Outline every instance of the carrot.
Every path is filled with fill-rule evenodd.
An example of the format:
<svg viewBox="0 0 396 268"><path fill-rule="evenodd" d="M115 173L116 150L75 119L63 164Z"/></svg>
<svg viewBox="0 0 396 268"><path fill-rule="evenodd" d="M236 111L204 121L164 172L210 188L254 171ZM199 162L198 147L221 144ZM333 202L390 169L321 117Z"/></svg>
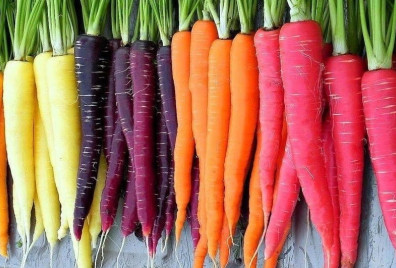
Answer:
<svg viewBox="0 0 396 268"><path fill-rule="evenodd" d="M68 227L73 225L73 215L77 186L77 178L81 140L81 129L80 114L78 104L78 96L74 56L67 52L74 42L75 37L73 33L76 29L75 12L74 7L71 3L50 1L48 3L51 42L53 49L53 57L48 59L46 71L48 90L49 108L45 111L50 113L52 121L53 143L54 152L53 163L55 182L59 195L59 200L61 204L61 227L58 232L58 239L66 236ZM71 236L77 265L79 267L92 267L90 237L87 224L83 227L83 234L79 243L72 234ZM66 3L66 11L62 6ZM66 16L70 20L63 20ZM65 37L60 33L66 33Z"/></svg>
<svg viewBox="0 0 396 268"><path fill-rule="evenodd" d="M199 1L187 0L180 0L179 3L179 31L175 33L172 39L172 69L175 88L176 106L178 127L174 152L175 174L175 189L177 209L177 215L175 224L176 232L176 242L178 243L180 239L180 234L186 218L186 209L190 200L191 190L191 172L194 153L194 141L192 129L192 120L191 93L189 89L190 65L190 56L191 34L189 30L189 25L196 8Z"/></svg>
<svg viewBox="0 0 396 268"><path fill-rule="evenodd" d="M264 3L264 28L258 30L255 35L255 42L259 72L259 87L260 97L259 118L262 136L261 143L261 147L266 149L261 151L259 172L262 195L262 208L264 212L264 224L267 226L272 207L273 200L274 183L277 160L280 152L280 148L284 108L284 97L283 86L281 76L281 70L279 50L279 35L280 31L278 28L283 24L283 15L285 10L286 0L276 1L271 1L265 0ZM273 13L268 10L277 10L278 12Z"/></svg>
<svg viewBox="0 0 396 268"><path fill-rule="evenodd" d="M9 9L8 3L5 1L0 2L0 29L5 29L2 31L0 31L0 255L7 257L8 255L7 250L7 246L9 238L8 229L9 222L8 205L7 175L7 159L6 150L4 120L3 93L3 81L4 77L3 73L5 65L9 58L10 54L6 33L8 32L6 29L6 14Z"/></svg>
<svg viewBox="0 0 396 268"><path fill-rule="evenodd" d="M233 235L240 215L240 210L242 199L244 183L246 176L258 119L259 101L258 78L258 71L256 53L254 45L254 37L251 33L253 27L253 22L255 15L257 1L252 0L245 4L240 0L237 0L240 15L241 27L241 33L237 34L232 43L230 55L231 108L229 125L228 142L226 156L224 166L224 183L225 189L224 206L231 235ZM240 62L244 62L243 66Z"/></svg>
<svg viewBox="0 0 396 268"><path fill-rule="evenodd" d="M198 218L200 225L199 231L201 236L206 232L205 227L206 218L205 211L205 205L204 176L205 172L204 168L206 148L207 122L208 88L208 61L210 48L214 40L218 39L217 31L215 23L208 18L208 16L206 9L204 12L204 18L195 22L192 28L191 33L190 62L190 76L189 87L191 92L192 106L192 130L196 145L197 154L199 159L200 173L198 212Z"/></svg>
<svg viewBox="0 0 396 268"><path fill-rule="evenodd" d="M200 232L199 234L200 226L198 216L199 193L199 182L200 172L199 161L198 157L194 157L193 167L192 172L192 191L190 199L189 210L189 221L191 229L191 235L193 243L194 249L196 248L200 238Z"/></svg>
<svg viewBox="0 0 396 268"><path fill-rule="evenodd" d="M109 50L107 38L99 36L104 24L107 7L110 1L96 1L88 3L82 2L90 18L89 22L85 23L86 33L78 36L76 40L74 53L75 57L76 73L78 83L79 101L82 135L79 167L77 181L77 192L74 211L73 230L76 239L80 240L85 220L90 210L92 203L97 179L100 156L103 143L104 131L104 119L105 105L104 101L106 94L108 83ZM95 20L90 19L95 15Z"/></svg>
<svg viewBox="0 0 396 268"><path fill-rule="evenodd" d="M282 163L279 168L278 178L272 213L266 234L265 258L267 259L271 257L282 242L282 237L288 230L288 226L291 222L291 218L295 208L300 190L300 184L298 180L295 167L293 162L291 149L290 146L290 136L288 136L286 146L283 155Z"/></svg>
<svg viewBox="0 0 396 268"><path fill-rule="evenodd" d="M223 227L222 227L220 243L219 250L219 254L220 266L221 268L225 268L229 262L229 258L232 246L232 238L230 232L229 225L225 216L223 219Z"/></svg>
<svg viewBox="0 0 396 268"><path fill-rule="evenodd" d="M310 20L306 12L307 1L298 1L290 6L291 22L283 26L280 33L280 51L282 74L285 96L285 107L288 131L290 138L291 151L299 180L305 197L312 216L312 220L320 235L325 249L324 255L329 255L333 236L333 214L330 194L327 186L321 140L321 124L322 96L320 86L320 82L322 70L322 40L320 27L317 22Z"/></svg>
<svg viewBox="0 0 396 268"><path fill-rule="evenodd" d="M262 127L258 126L257 131L257 145L255 154L254 158L253 167L251 174L249 186L249 214L248 225L244 237L244 261L245 267L256 267L257 263L257 256L255 256L256 251L259 245L264 229L264 217L262 205L262 195L260 185L259 169L259 165L261 150L262 141L261 140L261 128Z"/></svg>
<svg viewBox="0 0 396 268"><path fill-rule="evenodd" d="M396 71L391 70L392 62L392 54L394 47L396 31L396 5L393 4L391 12L387 12L387 1L368 1L369 9L365 10L365 2L361 0L359 2L361 23L365 46L367 51L368 65L369 70L364 73L362 79L362 86L363 106L371 159L378 186L378 193L385 224L390 239L394 248L396 248L396 221L394 214L396 207L395 197L396 193L396 184L394 180L396 173L394 167L396 160L396 144L394 138L396 134L396 122L395 118L396 108L395 102L396 96ZM370 19L365 18L369 16Z"/></svg>
<svg viewBox="0 0 396 268"><path fill-rule="evenodd" d="M210 49L209 56L208 79L208 107L207 132L204 186L205 188L205 195L206 215L207 219L206 226L206 236L208 240L208 252L210 257L214 260L220 242L223 223L224 211L224 165L227 147L228 139L229 124L231 109L230 74L230 56L232 41L229 39L230 35L227 18L233 17L236 6L236 1L221 1L218 12L223 16L220 23L217 13L217 10L212 1L208 1L209 8L218 26L219 39L215 40Z"/></svg>
<svg viewBox="0 0 396 268"><path fill-rule="evenodd" d="M338 181L337 170L336 157L334 147L334 141L332 135L333 123L329 111L326 111L324 121L322 125L322 130L323 148L325 159L326 170L327 176L327 181L331 196L333 209L334 221L333 243L330 254L329 266L335 268L339 267L341 253L340 244L340 211L339 194ZM325 259L325 264L329 261Z"/></svg>

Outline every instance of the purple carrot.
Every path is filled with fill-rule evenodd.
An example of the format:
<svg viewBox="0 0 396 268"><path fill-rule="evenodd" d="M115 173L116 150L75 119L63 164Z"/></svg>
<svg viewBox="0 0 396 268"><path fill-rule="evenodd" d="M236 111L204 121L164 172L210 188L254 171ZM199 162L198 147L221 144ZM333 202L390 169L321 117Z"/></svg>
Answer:
<svg viewBox="0 0 396 268"><path fill-rule="evenodd" d="M124 238L128 236L134 232L138 224L137 205L135 182L135 177L133 165L133 161L129 157L128 172L127 186L126 193L123 208L121 223L121 231Z"/></svg>
<svg viewBox="0 0 396 268"><path fill-rule="evenodd" d="M130 58L131 74L134 91L133 105L134 123L134 140L133 144L134 150L133 159L136 177L135 179L138 213L139 221L141 222L144 236L148 237L152 230L156 213L154 190L154 182L155 178L154 167L154 133L153 129L154 123L155 91L156 86L155 69L154 63L156 47L154 43L150 41L136 41L131 48Z"/></svg>
<svg viewBox="0 0 396 268"><path fill-rule="evenodd" d="M195 156L194 159L192 171L192 192L190 200L190 217L191 233L194 249L195 249L198 243L200 236L199 229L200 227L198 219L198 206L199 184L199 161L197 156Z"/></svg>
<svg viewBox="0 0 396 268"><path fill-rule="evenodd" d="M102 193L100 208L102 227L102 231L104 232L108 231L113 224L117 211L119 196L120 189L124 172L124 166L126 159L127 151L127 147L125 139L122 130L122 129L119 117L116 122L116 127L114 133L114 137L112 138L111 151L108 167L105 186Z"/></svg>
<svg viewBox="0 0 396 268"><path fill-rule="evenodd" d="M113 134L115 133L116 123L116 115L117 111L116 107L115 86L115 80L114 76L115 68L115 54L121 43L121 39L110 39L109 42L109 57L110 61L108 81L108 86L104 96L104 107L105 111L104 118L104 135L103 150L108 164L110 160L110 151L111 153Z"/></svg>
<svg viewBox="0 0 396 268"><path fill-rule="evenodd" d="M175 213L176 205L175 201L174 180L174 162L172 157L171 159L171 163L169 173L169 180L170 184L169 193L167 200L166 212L165 233L167 237L169 237L173 228L175 219Z"/></svg>
<svg viewBox="0 0 396 268"><path fill-rule="evenodd" d="M103 102L106 89L108 85L108 42L104 37L87 35L80 35L77 39L75 46L75 64L79 95L81 117L82 137L80 159L77 183L77 192L75 204L73 226L74 234L77 240L80 240L85 219L89 212L92 203L96 182L104 130L104 104Z"/></svg>
<svg viewBox="0 0 396 268"><path fill-rule="evenodd" d="M161 97L162 106L164 107L164 115L166 120L166 124L168 131L169 138L172 148L172 155L175 147L177 128L176 108L174 87L172 71L171 50L171 46L161 46L157 53L158 73L159 81L159 85Z"/></svg>
<svg viewBox="0 0 396 268"><path fill-rule="evenodd" d="M157 198L157 212L152 233L153 247L154 251L157 247L158 243L165 226L165 218L166 204L167 196L169 192L169 168L170 162L169 141L166 123L163 114L162 107L159 107L159 112L157 116L156 143L156 170L157 180L156 178L157 192L156 196Z"/></svg>

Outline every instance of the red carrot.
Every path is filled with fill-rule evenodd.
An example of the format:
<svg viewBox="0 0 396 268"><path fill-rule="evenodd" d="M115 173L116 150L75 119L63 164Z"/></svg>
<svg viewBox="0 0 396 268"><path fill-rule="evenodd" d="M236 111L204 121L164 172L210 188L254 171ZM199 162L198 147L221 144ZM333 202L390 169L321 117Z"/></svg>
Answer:
<svg viewBox="0 0 396 268"><path fill-rule="evenodd" d="M320 235L325 249L325 254L329 256L333 238L333 214L330 194L327 185L321 141L321 116L322 104L320 83L322 75L322 41L320 25L316 22L311 20L305 20L304 7L307 1L299 1L298 4L291 5L292 22L284 25L280 33L280 52L282 72L282 77L285 93L285 107L289 137L293 159L301 186L310 211L312 220Z"/></svg>

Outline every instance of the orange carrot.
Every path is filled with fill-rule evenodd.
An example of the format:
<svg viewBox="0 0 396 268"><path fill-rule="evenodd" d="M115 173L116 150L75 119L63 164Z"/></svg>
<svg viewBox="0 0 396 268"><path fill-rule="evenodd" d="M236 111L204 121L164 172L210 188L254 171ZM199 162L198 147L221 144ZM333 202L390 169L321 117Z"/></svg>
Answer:
<svg viewBox="0 0 396 268"><path fill-rule="evenodd" d="M257 146L254 158L253 168L252 170L249 187L249 214L248 225L245 233L244 240L244 259L245 267L256 267L257 263L257 256L258 255L254 256L256 252L260 242L260 238L262 237L264 229L264 217L262 205L262 197L260 185L259 170L259 159L261 147L261 136L260 127L257 130Z"/></svg>
<svg viewBox="0 0 396 268"><path fill-rule="evenodd" d="M198 205L198 218L200 225L200 236L203 237L198 255L204 255L199 258L201 259L205 257L207 249L207 245L203 246L203 242L207 243L206 232L205 228L206 224L204 174L206 145L207 125L208 86L208 60L210 47L215 39L217 39L217 31L215 23L209 20L199 20L194 25L191 32L190 63L190 78L189 85L191 93L192 103L192 128L196 146L197 154L199 158L200 172L199 202Z"/></svg>
<svg viewBox="0 0 396 268"><path fill-rule="evenodd" d="M7 257L7 246L9 237L8 232L9 215L8 214L8 205L7 184L6 179L7 181L7 164L6 155L5 140L4 123L3 102L4 101L0 100L0 255ZM4 73L0 72L0 99L3 95L3 74Z"/></svg>
<svg viewBox="0 0 396 268"><path fill-rule="evenodd" d="M204 230L203 231L202 233L200 229L200 239L197 246L195 250L194 258L194 262L193 267L196 268L202 268L204 265L205 259L208 249L207 245L208 241L206 234L206 226L201 224L200 228Z"/></svg>
<svg viewBox="0 0 396 268"><path fill-rule="evenodd" d="M223 225L221 234L221 238L219 250L220 260L220 266L221 268L225 268L227 265L229 261L229 257L232 246L232 241L231 236L229 230L228 223L226 217L224 217L223 221Z"/></svg>
<svg viewBox="0 0 396 268"><path fill-rule="evenodd" d="M176 242L180 240L181 231L186 219L186 210L190 199L191 191L191 173L194 154L194 141L192 129L192 114L191 93L189 89L190 65L190 56L191 34L189 30L189 26L191 22L192 15L197 7L193 0L184 0L179 2L180 17L179 18L179 31L173 36L171 48L172 52L172 69L175 89L176 109L178 125L174 154L174 162L175 168L174 181L177 209L177 216L175 224L176 232Z"/></svg>

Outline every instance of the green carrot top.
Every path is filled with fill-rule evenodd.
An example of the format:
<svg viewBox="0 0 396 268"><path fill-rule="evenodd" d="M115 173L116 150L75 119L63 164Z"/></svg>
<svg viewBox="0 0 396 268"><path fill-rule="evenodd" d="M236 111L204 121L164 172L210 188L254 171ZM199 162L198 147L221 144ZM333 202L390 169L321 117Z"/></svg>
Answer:
<svg viewBox="0 0 396 268"><path fill-rule="evenodd" d="M158 34L157 30L158 30L155 22L154 13L150 5L149 0L140 0L139 5L139 13L138 17L139 23L139 39L145 41L151 41L155 42L158 38Z"/></svg>
<svg viewBox="0 0 396 268"><path fill-rule="evenodd" d="M264 5L263 3L264 11L264 29L269 30L273 30L280 27L282 25L286 6L286 0L264 0Z"/></svg>
<svg viewBox="0 0 396 268"><path fill-rule="evenodd" d="M178 30L181 31L185 31L189 30L191 24L194 17L196 11L202 0L178 0L179 9L178 10L179 25Z"/></svg>
<svg viewBox="0 0 396 268"><path fill-rule="evenodd" d="M256 16L257 6L257 0L252 0L248 1L244 0L237 0L237 4L239 15L240 22L241 26L241 33L245 34L249 34L254 30L255 14Z"/></svg>
<svg viewBox="0 0 396 268"><path fill-rule="evenodd" d="M41 20L38 26L39 38L39 51L37 52L47 52L52 50L49 33L49 31L47 7L45 7L42 15Z"/></svg>
<svg viewBox="0 0 396 268"><path fill-rule="evenodd" d="M111 18L111 22L112 38L115 39L121 39L120 20L119 16L120 14L119 0L111 0L110 6Z"/></svg>
<svg viewBox="0 0 396 268"><path fill-rule="evenodd" d="M358 53L359 51L361 36L360 24L358 22L359 14L358 7L358 3L354 0L329 0L329 5L331 28L333 44L333 55L340 55L350 53ZM346 17L344 11L346 7L347 12Z"/></svg>
<svg viewBox="0 0 396 268"><path fill-rule="evenodd" d="M26 60L26 56L31 55L35 49L36 42L37 38L37 28L43 12L45 4L45 0L16 0L15 26L14 30L13 39L13 49L14 59L19 61Z"/></svg>
<svg viewBox="0 0 396 268"><path fill-rule="evenodd" d="M79 0L81 1L83 20L84 27L87 34L96 36L101 34L104 28L105 23L106 19L105 19L107 11L108 6L111 0Z"/></svg>
<svg viewBox="0 0 396 268"><path fill-rule="evenodd" d="M173 32L174 27L173 23L174 19L174 9L172 1L166 0L150 0L150 2L159 31L161 40L163 46L169 46L170 42Z"/></svg>
<svg viewBox="0 0 396 268"><path fill-rule="evenodd" d="M6 22L7 14L7 9L9 8L9 4L8 1L4 0L0 2L0 29L5 29L1 31L0 32L0 71L3 71L7 62L8 61L10 56L9 49L6 32L7 32L7 26L6 28L7 20Z"/></svg>
<svg viewBox="0 0 396 268"><path fill-rule="evenodd" d="M117 4L116 9L118 24L119 30L123 45L130 43L130 20L132 8L134 0L116 0ZM113 37L117 38L117 36L114 36L114 30L113 32Z"/></svg>
<svg viewBox="0 0 396 268"><path fill-rule="evenodd" d="M361 24L368 61L368 70L385 69L390 69L392 65L392 55L394 47L396 31L396 0L392 1L384 0L367 0L365 5L365 0L359 0L359 4ZM365 19L367 15L369 19Z"/></svg>
<svg viewBox="0 0 396 268"><path fill-rule="evenodd" d="M72 0L47 0L48 10L48 15L49 19L48 21L50 37L54 56L65 55L67 54L67 50L73 46L78 32L77 27L77 19L75 10L74 5Z"/></svg>
<svg viewBox="0 0 396 268"><path fill-rule="evenodd" d="M231 27L234 23L237 18L236 14L238 10L236 0L217 0L219 1L211 0L207 0L208 7L217 27L220 39L229 39L231 35L230 31Z"/></svg>
<svg viewBox="0 0 396 268"><path fill-rule="evenodd" d="M323 36L324 42L329 43L331 40L330 19L329 8L327 4L326 5L327 1L332 1L330 0L312 0L310 9L311 11L311 18L319 23L321 27Z"/></svg>
<svg viewBox="0 0 396 268"><path fill-rule="evenodd" d="M287 0L288 4L290 8L290 18L291 22L303 21L312 19L311 18L310 13L310 5L309 0Z"/></svg>

